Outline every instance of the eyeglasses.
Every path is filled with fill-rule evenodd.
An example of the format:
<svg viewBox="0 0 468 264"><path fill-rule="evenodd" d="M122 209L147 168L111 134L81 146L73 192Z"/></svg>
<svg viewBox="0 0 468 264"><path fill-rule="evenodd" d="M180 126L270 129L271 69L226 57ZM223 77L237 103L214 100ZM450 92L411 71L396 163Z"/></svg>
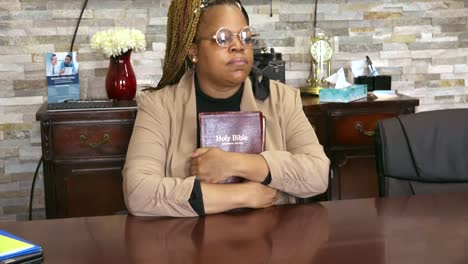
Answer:
<svg viewBox="0 0 468 264"><path fill-rule="evenodd" d="M232 31L225 27L221 27L221 28L217 30L216 34L210 37L198 37L197 40L211 40L215 41L221 47L226 47L231 44L237 34L242 44L247 45L251 45L255 44L259 36L253 28L249 26L245 26L241 31L237 33L233 33Z"/></svg>

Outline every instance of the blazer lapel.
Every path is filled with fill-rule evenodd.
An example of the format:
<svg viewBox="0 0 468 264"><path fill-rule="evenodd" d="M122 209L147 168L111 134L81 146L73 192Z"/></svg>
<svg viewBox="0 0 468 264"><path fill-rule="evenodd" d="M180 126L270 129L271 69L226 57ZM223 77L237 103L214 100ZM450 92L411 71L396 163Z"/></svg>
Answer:
<svg viewBox="0 0 468 264"><path fill-rule="evenodd" d="M174 142L175 147L171 163L171 169L173 176L185 178L187 174L190 175L189 166L190 168L190 158L188 157L197 147L196 143L197 141L197 125L196 106L196 102L193 73L191 70L183 76L175 92L176 96L174 109L177 109L176 125L181 126L176 130L172 139L178 142ZM177 107L181 105L183 107Z"/></svg>
<svg viewBox="0 0 468 264"><path fill-rule="evenodd" d="M270 97L263 101L256 99L254 95L250 78L247 78L244 84L244 90L241 103L241 111L261 111L265 119L265 150L272 150L283 149L284 146L278 145L273 139L277 138L281 138L281 129L278 122L273 121L278 119L275 109L278 109L277 105L271 106L268 105L273 104L271 97L273 96L270 92Z"/></svg>

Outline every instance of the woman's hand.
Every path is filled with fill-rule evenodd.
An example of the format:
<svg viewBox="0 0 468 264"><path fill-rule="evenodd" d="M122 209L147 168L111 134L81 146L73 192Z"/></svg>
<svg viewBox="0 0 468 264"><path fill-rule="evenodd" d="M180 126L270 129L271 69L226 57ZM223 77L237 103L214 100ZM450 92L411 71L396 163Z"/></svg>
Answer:
<svg viewBox="0 0 468 264"><path fill-rule="evenodd" d="M241 184L246 188L245 199L246 207L251 208L264 208L272 206L278 197L278 190L272 188L264 185L260 183L249 181Z"/></svg>
<svg viewBox="0 0 468 264"><path fill-rule="evenodd" d="M263 157L258 154L252 154L232 152L227 152L218 148L200 148L191 153L191 175L195 175L201 181L208 183L219 183L232 176L238 176L250 181L259 182L263 182L268 174L269 169Z"/></svg>
<svg viewBox="0 0 468 264"><path fill-rule="evenodd" d="M225 151L219 148L200 148L191 153L191 175L195 175L197 179L203 182L210 183L219 183L234 175L233 174L233 153Z"/></svg>

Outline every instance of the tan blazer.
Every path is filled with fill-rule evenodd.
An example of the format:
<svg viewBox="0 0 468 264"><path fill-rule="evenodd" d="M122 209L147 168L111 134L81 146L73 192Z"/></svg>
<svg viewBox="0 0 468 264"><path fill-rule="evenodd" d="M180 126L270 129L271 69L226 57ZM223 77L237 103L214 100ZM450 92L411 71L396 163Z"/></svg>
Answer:
<svg viewBox="0 0 468 264"><path fill-rule="evenodd" d="M177 85L168 86L158 91L141 93L137 99L139 108L128 150L123 173L123 188L126 205L131 214L144 216L198 216L188 202L196 177L189 175L190 161L189 156L197 147L197 133L196 98L193 71L188 71ZM329 161L302 109L302 105L299 90L284 85L275 81L271 81L269 98L264 101L255 99L250 80L246 79L240 107L242 111L262 111L266 119L266 130L265 151L261 153L269 167L272 178L270 186L281 191L276 204L295 203L295 197L310 197L324 192L328 185Z"/></svg>

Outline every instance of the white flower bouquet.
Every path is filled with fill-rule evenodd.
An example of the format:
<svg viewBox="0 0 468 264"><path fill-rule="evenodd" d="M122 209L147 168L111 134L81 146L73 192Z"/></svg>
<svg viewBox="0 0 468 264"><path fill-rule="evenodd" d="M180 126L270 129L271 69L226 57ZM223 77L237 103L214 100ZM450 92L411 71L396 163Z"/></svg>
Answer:
<svg viewBox="0 0 468 264"><path fill-rule="evenodd" d="M135 52L144 51L146 47L146 42L144 34L140 31L135 29L123 28L114 28L104 31L96 32L91 39L91 47L97 51L101 52L108 56L118 56L130 50Z"/></svg>

